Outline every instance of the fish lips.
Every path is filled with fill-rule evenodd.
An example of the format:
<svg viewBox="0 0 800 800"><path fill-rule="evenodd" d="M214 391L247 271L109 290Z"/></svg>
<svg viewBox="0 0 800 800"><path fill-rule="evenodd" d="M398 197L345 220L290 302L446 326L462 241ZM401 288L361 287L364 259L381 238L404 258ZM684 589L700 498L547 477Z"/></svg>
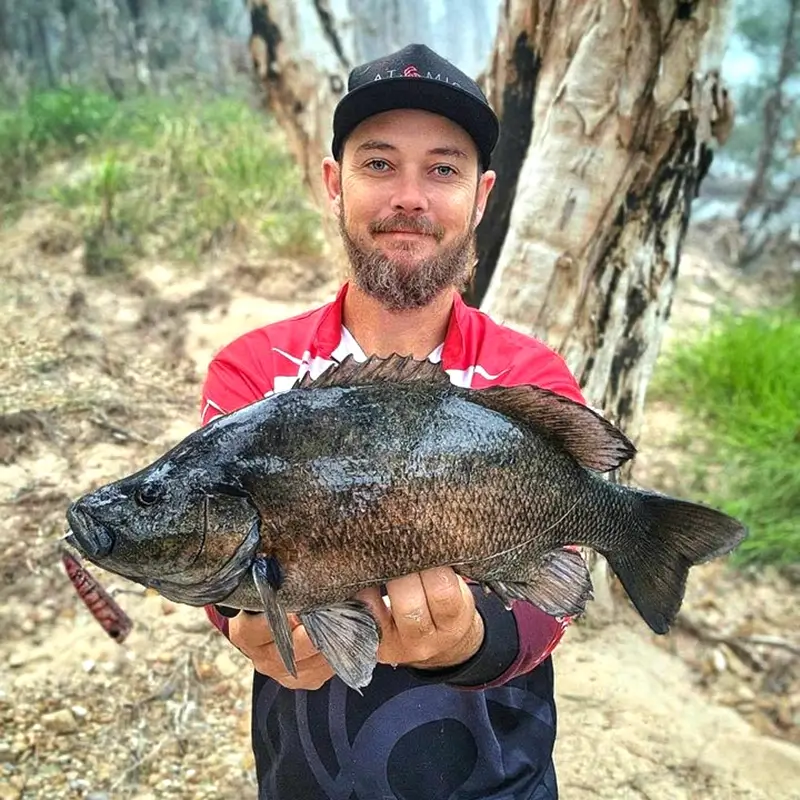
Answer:
<svg viewBox="0 0 800 800"><path fill-rule="evenodd" d="M66 538L66 542L90 560L94 561L106 557L111 553L114 543L114 537L110 530L95 520L87 518L84 512L79 510L77 503L70 506L66 514L71 533Z"/></svg>

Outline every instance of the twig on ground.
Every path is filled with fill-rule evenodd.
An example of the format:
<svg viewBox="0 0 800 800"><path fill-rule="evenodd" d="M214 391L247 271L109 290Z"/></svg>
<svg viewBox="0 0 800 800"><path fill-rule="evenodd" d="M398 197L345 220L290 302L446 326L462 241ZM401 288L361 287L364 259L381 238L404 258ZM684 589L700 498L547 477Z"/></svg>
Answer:
<svg viewBox="0 0 800 800"><path fill-rule="evenodd" d="M120 441L134 441L146 445L152 445L153 442L132 431L121 427L101 416L97 415L89 417L89 421L97 426L110 432Z"/></svg>
<svg viewBox="0 0 800 800"><path fill-rule="evenodd" d="M124 783L128 776L140 769L146 763L152 760L170 740L170 737L164 736L159 740L157 744L126 769L122 773L113 784L109 788L112 792Z"/></svg>
<svg viewBox="0 0 800 800"><path fill-rule="evenodd" d="M776 636L760 635L744 635L740 636L714 633L684 614L680 614L676 620L675 626L703 641L716 644L725 644L745 662L758 671L766 670L766 665L762 659L752 648L758 647L769 647L784 650L796 656L800 656L800 646L790 641Z"/></svg>

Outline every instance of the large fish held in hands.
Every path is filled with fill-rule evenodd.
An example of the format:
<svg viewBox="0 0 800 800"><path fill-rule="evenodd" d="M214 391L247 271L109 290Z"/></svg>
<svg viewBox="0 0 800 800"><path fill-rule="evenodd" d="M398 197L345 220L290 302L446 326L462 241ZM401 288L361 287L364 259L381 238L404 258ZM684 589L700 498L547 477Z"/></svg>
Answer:
<svg viewBox="0 0 800 800"><path fill-rule="evenodd" d="M601 477L634 456L634 446L619 430L587 407L535 386L496 387L474 390L454 386L438 364L396 356L359 363L349 357L314 380L303 378L292 389L218 418L194 432L147 468L85 495L68 509L69 543L94 563L187 605L218 604L265 613L286 668L295 671L287 613L298 613L310 638L344 682L356 689L370 683L381 632L366 606L353 597L360 589L436 566L447 566L496 593L506 604L526 600L553 616L578 616L591 596L591 582L582 556L571 545L587 546L605 556L641 616L655 633L666 633L682 603L689 567L729 553L747 535L742 523L711 508L616 484Z"/></svg>

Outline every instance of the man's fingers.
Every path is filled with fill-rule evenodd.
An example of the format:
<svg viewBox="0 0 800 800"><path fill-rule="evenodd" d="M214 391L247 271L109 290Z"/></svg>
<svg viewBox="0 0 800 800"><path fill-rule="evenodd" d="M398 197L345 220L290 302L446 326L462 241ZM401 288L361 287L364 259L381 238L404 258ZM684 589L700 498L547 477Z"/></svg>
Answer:
<svg viewBox="0 0 800 800"><path fill-rule="evenodd" d="M315 690L319 688L334 675L333 670L321 654L317 654L298 664L298 673L296 679L284 670L281 674L271 676L286 688L295 689Z"/></svg>
<svg viewBox="0 0 800 800"><path fill-rule="evenodd" d="M391 604L391 614L398 633L402 638L408 640L423 639L435 633L435 627L429 610L425 591L420 574L416 573L395 579L387 583L386 588Z"/></svg>
<svg viewBox="0 0 800 800"><path fill-rule="evenodd" d="M294 651L295 661L299 663L304 660L308 659L320 653L310 640L304 625L300 624L292 630L292 640Z"/></svg>
<svg viewBox="0 0 800 800"><path fill-rule="evenodd" d="M419 574L424 589L431 618L436 629L443 633L451 632L457 627L467 611L471 614L474 606L471 593L463 580L450 567L428 569Z"/></svg>
<svg viewBox="0 0 800 800"><path fill-rule="evenodd" d="M385 601L378 587L369 587L358 592L356 599L361 600L368 608L377 622L381 630L383 636L390 633L393 622L392 614Z"/></svg>
<svg viewBox="0 0 800 800"><path fill-rule="evenodd" d="M229 631L232 641L235 637L235 644L248 648L266 645L274 641L274 637L263 613L254 614L242 613L229 621ZM288 619L290 630L294 630L301 624L297 615L289 614Z"/></svg>

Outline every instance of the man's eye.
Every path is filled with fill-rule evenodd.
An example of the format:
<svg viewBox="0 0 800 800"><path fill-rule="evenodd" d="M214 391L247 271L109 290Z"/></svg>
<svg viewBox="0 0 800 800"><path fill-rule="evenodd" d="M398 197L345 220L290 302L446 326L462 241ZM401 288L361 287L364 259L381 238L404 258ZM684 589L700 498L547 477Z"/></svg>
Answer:
<svg viewBox="0 0 800 800"><path fill-rule="evenodd" d="M368 166L372 169L379 172L386 171L388 168L388 163L384 160L379 159L375 159L369 162Z"/></svg>
<svg viewBox="0 0 800 800"><path fill-rule="evenodd" d="M443 177L448 177L455 174L455 170L451 167L447 165L439 165L435 167L436 175Z"/></svg>

